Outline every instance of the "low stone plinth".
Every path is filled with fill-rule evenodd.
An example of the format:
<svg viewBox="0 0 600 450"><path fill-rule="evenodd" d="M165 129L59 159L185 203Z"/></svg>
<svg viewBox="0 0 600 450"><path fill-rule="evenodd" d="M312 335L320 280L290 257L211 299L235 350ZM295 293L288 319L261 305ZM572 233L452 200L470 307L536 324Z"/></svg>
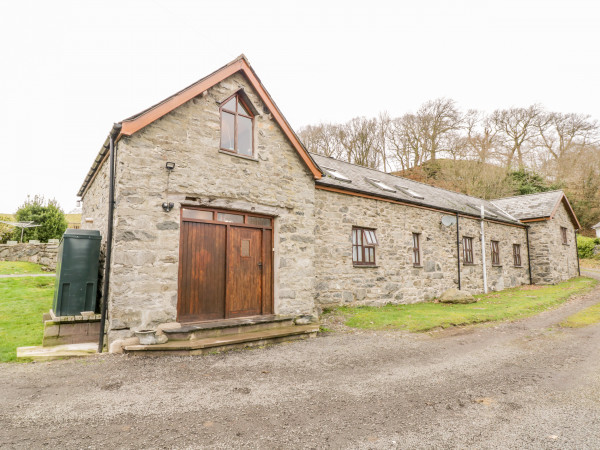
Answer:
<svg viewBox="0 0 600 450"><path fill-rule="evenodd" d="M101 315L92 313L73 316L57 316L50 309L49 318L44 321L43 347L47 347L59 345L97 342L100 334L100 323Z"/></svg>

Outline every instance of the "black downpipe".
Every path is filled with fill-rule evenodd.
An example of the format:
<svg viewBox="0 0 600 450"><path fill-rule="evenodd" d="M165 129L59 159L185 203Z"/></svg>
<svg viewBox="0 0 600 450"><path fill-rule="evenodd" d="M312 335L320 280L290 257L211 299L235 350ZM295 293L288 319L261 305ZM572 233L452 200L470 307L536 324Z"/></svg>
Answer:
<svg viewBox="0 0 600 450"><path fill-rule="evenodd" d="M575 236L575 249L577 262L578 272L578 276L581 276L580 265L579 257L578 253L577 240L577 231L574 232Z"/></svg>
<svg viewBox="0 0 600 450"><path fill-rule="evenodd" d="M456 217L456 226L457 224L456 233L456 237L457 255L457 259L458 279L458 289L461 290L461 279L460 258L460 245L459 224L459 215L457 212Z"/></svg>
<svg viewBox="0 0 600 450"><path fill-rule="evenodd" d="M100 329L100 333L98 345L98 354L103 352L105 328L108 306L108 300L110 273L112 250L113 220L114 202L115 170L115 140L121 128L121 124L115 124L109 135L109 200L107 228L107 237L105 265L104 274L101 316Z"/></svg>
<svg viewBox="0 0 600 450"><path fill-rule="evenodd" d="M526 232L526 241L527 245L528 261L529 280L529 284L532 285L533 284L532 279L531 263L530 252L529 233L529 228L528 226L525 228Z"/></svg>

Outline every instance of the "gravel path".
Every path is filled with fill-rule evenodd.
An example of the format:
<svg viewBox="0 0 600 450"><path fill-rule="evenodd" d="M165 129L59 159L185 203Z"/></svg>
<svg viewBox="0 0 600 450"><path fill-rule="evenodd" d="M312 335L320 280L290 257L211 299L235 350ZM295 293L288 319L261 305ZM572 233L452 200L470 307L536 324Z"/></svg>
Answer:
<svg viewBox="0 0 600 450"><path fill-rule="evenodd" d="M600 287L589 294L573 299L559 308L519 322L454 329L436 333L368 332L334 333L314 339L258 349L198 357L147 358L109 355L47 363L0 364L0 448L199 448L557 448L600 448L600 324L578 329L562 329L556 324L574 312L600 301Z"/></svg>

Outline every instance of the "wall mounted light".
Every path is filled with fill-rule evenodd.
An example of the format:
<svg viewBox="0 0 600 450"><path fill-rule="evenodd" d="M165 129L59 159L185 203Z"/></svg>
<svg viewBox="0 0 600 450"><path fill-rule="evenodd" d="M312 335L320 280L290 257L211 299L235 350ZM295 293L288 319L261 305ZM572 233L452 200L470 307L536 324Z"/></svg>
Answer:
<svg viewBox="0 0 600 450"><path fill-rule="evenodd" d="M165 212L169 212L173 209L174 205L174 203L172 202L163 202L162 207Z"/></svg>
<svg viewBox="0 0 600 450"><path fill-rule="evenodd" d="M167 180L166 197L167 195L166 201L162 203L162 207L165 212L169 212L173 209L174 205L174 203L168 201L169 181L171 171L175 168L175 163L173 162L166 162L165 166L168 172L167 173Z"/></svg>
<svg viewBox="0 0 600 450"><path fill-rule="evenodd" d="M173 162L166 162L166 169L170 171L174 169L175 167L175 163Z"/></svg>

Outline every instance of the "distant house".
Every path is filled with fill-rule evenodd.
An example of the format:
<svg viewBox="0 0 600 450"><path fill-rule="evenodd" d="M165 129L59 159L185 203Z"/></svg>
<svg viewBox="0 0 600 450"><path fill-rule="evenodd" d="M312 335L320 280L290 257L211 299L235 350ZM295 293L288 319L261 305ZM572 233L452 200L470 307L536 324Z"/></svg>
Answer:
<svg viewBox="0 0 600 450"><path fill-rule="evenodd" d="M600 237L600 222L595 225L591 227L593 228L591 229L595 229L596 233L596 235L599 239Z"/></svg>
<svg viewBox="0 0 600 450"><path fill-rule="evenodd" d="M96 158L79 191L83 201L83 228L100 230L105 241L108 228L108 190L113 184L115 195L107 328L109 344L132 336L137 328L274 315L318 316L324 306L345 304L382 305L388 303L409 303L433 299L452 287L482 293L485 278L489 289L500 290L533 282L554 283L577 274L575 231L580 226L562 191L487 201L308 152L243 55L227 65L154 106L115 125ZM109 142L115 142L114 180L110 179Z"/></svg>

